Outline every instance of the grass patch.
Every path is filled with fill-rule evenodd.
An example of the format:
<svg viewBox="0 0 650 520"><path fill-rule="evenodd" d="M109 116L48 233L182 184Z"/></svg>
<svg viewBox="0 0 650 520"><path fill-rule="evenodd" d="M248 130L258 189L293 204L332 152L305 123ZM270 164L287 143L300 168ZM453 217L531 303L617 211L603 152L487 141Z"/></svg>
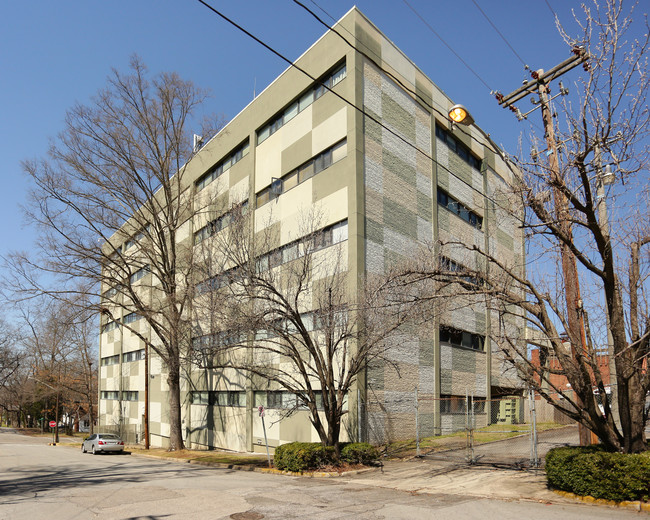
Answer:
<svg viewBox="0 0 650 520"><path fill-rule="evenodd" d="M164 449L156 448L152 448L148 450L141 448L133 448L129 447L128 451L134 454L150 455L166 459L183 460L189 461L191 460L209 463L216 463L241 466L267 467L268 463L265 455L256 455L240 454L228 452L188 450L168 451Z"/></svg>

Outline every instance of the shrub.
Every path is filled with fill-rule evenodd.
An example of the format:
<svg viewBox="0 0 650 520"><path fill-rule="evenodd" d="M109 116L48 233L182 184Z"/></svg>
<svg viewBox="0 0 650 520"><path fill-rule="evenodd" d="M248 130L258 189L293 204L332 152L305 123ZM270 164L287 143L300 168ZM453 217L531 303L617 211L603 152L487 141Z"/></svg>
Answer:
<svg viewBox="0 0 650 520"><path fill-rule="evenodd" d="M341 460L350 464L368 464L376 461L379 457L379 452L375 447L367 443L347 443L342 445L341 450Z"/></svg>
<svg viewBox="0 0 650 520"><path fill-rule="evenodd" d="M294 442L279 446L275 449L274 460L276 469L298 472L311 469L316 469L336 463L336 452L334 447L327 447L317 443L308 443Z"/></svg>
<svg viewBox="0 0 650 520"><path fill-rule="evenodd" d="M614 453L605 451L596 445L587 447L569 447L555 448L549 451L546 457L546 471L548 484L555 488L580 495L617 501L630 500L647 500L650 496L650 459L646 455Z"/></svg>

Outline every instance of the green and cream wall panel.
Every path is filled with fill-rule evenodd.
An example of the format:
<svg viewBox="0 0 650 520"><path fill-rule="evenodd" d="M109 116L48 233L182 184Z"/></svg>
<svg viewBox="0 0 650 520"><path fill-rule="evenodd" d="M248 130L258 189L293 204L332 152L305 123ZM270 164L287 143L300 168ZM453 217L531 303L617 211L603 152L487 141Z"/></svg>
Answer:
<svg viewBox="0 0 650 520"><path fill-rule="evenodd" d="M364 109L371 117L364 118L364 173L366 220L366 268L369 272L382 273L393 263L416 251L418 245L432 240L431 162L420 152L407 144L415 142L420 150L429 151L431 146L430 115L391 79L370 63L365 62L363 72L363 89Z"/></svg>

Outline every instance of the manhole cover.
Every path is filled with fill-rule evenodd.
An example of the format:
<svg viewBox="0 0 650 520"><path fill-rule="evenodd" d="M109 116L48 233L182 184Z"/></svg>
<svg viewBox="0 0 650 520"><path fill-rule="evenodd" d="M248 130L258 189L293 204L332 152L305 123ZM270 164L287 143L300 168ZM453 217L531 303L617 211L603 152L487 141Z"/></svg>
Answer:
<svg viewBox="0 0 650 520"><path fill-rule="evenodd" d="M245 512L235 513L231 515L230 514L230 518L234 520L260 520L264 518L264 515L256 512L250 511Z"/></svg>

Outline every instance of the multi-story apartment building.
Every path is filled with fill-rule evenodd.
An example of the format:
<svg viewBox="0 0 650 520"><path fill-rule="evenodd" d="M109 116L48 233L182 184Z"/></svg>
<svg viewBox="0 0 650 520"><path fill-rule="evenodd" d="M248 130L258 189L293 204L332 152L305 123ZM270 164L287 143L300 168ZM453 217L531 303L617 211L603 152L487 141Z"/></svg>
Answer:
<svg viewBox="0 0 650 520"><path fill-rule="evenodd" d="M356 44L355 49L334 32L328 31L295 62L318 81L314 81L293 66L287 69L202 148L186 169L188 198L198 204L219 197L231 203L246 201L257 231L272 219L283 246L297 239L299 212L315 204L320 208L323 228L332 233L328 244L338 244L345 255L350 284L358 284L366 273L380 274L422 245L452 239L484 248L511 265L523 265L523 235L513 219L490 203L514 181L512 173L482 131L474 126L454 129L445 115L454 103L355 7L334 26ZM440 434L465 418L454 413L451 397L471 395L487 399L496 393L509 393L516 385L489 340L492 321L489 310L475 306L459 305L445 311L425 333L411 335L391 353L393 363L370 366L349 398L349 420L364 427L348 429L348 437L379 441L389 437L414 436L413 388L424 398L418 410L421 435ZM216 371L189 366L181 397L185 440L191 447L211 446L242 450L261 449L263 434L257 409L258 391L247 378L221 378ZM144 405L144 359L142 343L118 321L103 325L100 346L100 426L109 428L119 424L127 434L142 436ZM282 395L266 396L268 436L271 446L294 440L319 440L304 410L281 419ZM149 414L152 445L165 445L169 424L164 367L153 353L149 362ZM218 219L206 230L208 217L195 216L185 236L197 243L220 226ZM477 260L451 257L444 259L451 267ZM206 190L214 190L212 197L202 197ZM125 314L123 323L138 318Z"/></svg>

